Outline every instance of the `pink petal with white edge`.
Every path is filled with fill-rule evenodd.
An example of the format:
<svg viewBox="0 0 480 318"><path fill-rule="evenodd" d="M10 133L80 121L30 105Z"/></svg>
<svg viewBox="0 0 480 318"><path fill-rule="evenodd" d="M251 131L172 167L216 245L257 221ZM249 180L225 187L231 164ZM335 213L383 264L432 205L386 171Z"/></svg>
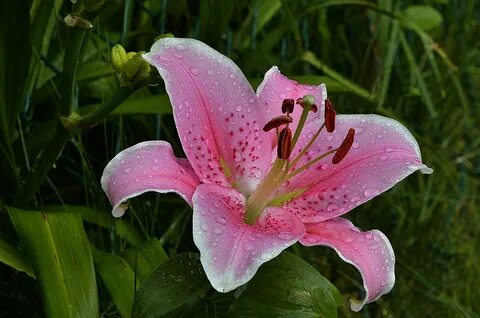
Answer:
<svg viewBox="0 0 480 318"><path fill-rule="evenodd" d="M260 131L264 122L263 113L259 112L258 99L242 72L230 59L201 42L193 39L165 38L157 41L151 48L151 52L143 55L145 59L157 68L165 83L172 104L176 124L183 148L189 160L202 182L228 186L230 181L234 181L239 188L246 192L253 190L267 171L270 163L264 156L265 149L270 149L271 136ZM234 180L227 180L221 165L222 157L230 171Z"/></svg>
<svg viewBox="0 0 480 318"><path fill-rule="evenodd" d="M331 163L333 154L291 179L283 190L286 192L301 188L307 189L302 195L286 204L285 208L294 213L304 222L317 222L327 220L341 215L387 190L412 173L419 170L423 173L429 173L433 171L422 163L419 147L415 139L409 131L397 121L377 115L338 115L336 123L336 130L332 133L328 133L324 130L312 147L296 166L297 168L320 155L339 146L350 128L355 128L355 139L351 149L343 161L335 165ZM306 145L318 128L319 124L311 123L306 126L294 152L292 158Z"/></svg>
<svg viewBox="0 0 480 318"><path fill-rule="evenodd" d="M278 67L274 66L266 73L262 82L257 89L257 93L259 100L261 110L265 113L265 118L269 120L274 117L281 115L281 106L284 99L294 99L295 101L299 98L309 94L315 97L315 102L318 108L318 112L309 114L307 121L323 118L324 106L324 102L327 97L327 91L325 85L323 84L317 86L301 84L296 81L289 79L280 72ZM295 109L291 116L292 116L294 120L290 127L292 131L296 128L303 109L300 105L295 105ZM274 130L271 134L275 134Z"/></svg>
<svg viewBox="0 0 480 318"><path fill-rule="evenodd" d="M318 245L327 246L333 248L344 261L353 265L358 269L362 277L366 295L362 302L355 299L351 299L351 309L354 311L360 311L364 305L378 299L383 295L389 292L393 288L395 281L395 275L394 271L395 259L394 253L391 244L385 235L381 232L377 230L363 232L346 219L340 218L330 220L313 224L306 224L307 234L299 241L306 246L314 246Z"/></svg>
<svg viewBox="0 0 480 318"><path fill-rule="evenodd" d="M118 153L108 164L105 168L101 180L101 185L113 206L112 214L117 217L123 216L125 208L120 204L128 199L149 191L153 191L161 193L175 192L181 195L191 206L193 193L199 184L198 178L186 159L179 159L174 156L173 151L170 144L164 141L148 141L137 144Z"/></svg>
<svg viewBox="0 0 480 318"><path fill-rule="evenodd" d="M274 258L304 235L305 227L295 216L280 208L270 208L265 210L254 225L248 225L244 223L243 216L245 209L245 199L243 195L234 189L215 185L207 185L203 184L198 187L193 197L193 237L196 245L200 251L202 264L208 278L215 289L221 292L228 292L248 282L254 275L262 264Z"/></svg>

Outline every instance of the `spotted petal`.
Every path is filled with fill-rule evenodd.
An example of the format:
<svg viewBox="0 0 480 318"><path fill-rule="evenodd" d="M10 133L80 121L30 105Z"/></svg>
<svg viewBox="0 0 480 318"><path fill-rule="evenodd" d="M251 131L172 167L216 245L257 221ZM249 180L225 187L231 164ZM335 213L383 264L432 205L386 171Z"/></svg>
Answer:
<svg viewBox="0 0 480 318"><path fill-rule="evenodd" d="M296 81L289 79L280 72L278 67L274 66L266 73L262 82L257 89L257 94L259 98L259 104L261 109L265 114L265 118L272 118L281 114L281 107L283 99L294 99L295 101L299 98L309 94L314 96L316 104L319 109L317 113L310 113L309 117L307 117L308 121L323 118L324 102L327 97L327 93L325 85L323 84L317 86L301 84ZM294 111L292 114L294 121L290 126L293 131L296 127L302 112L301 106L295 105Z"/></svg>
<svg viewBox="0 0 480 318"><path fill-rule="evenodd" d="M135 145L122 151L111 160L106 167L103 173L101 181L102 186L113 206L112 214L118 217L122 216L126 209L120 204L128 199L148 191L153 191L161 193L171 192L175 192L181 195L190 205L195 188L200 184L198 178L193 170L187 160L176 158L169 143L162 141L147 141Z"/></svg>
<svg viewBox="0 0 480 318"><path fill-rule="evenodd" d="M375 230L363 232L357 228L348 220L342 218L338 218L314 224L306 224L307 233L300 241L303 245L308 246L322 245L333 248L343 260L355 266L361 274L366 295L364 299L360 301L353 299L351 301L351 309L355 311L361 310L364 305L378 299L383 295L389 292L393 288L395 281L395 275L394 271L395 259L394 253L391 244L382 232Z"/></svg>
<svg viewBox="0 0 480 318"><path fill-rule="evenodd" d="M193 233L194 241L201 254L201 261L208 278L215 289L221 292L228 292L247 282L254 276L260 265L274 258L304 235L305 229L303 225L295 216L280 208L269 208L262 214L254 225L248 225L242 220L245 208L245 199L243 195L234 189L215 185L203 185L198 187L193 197Z"/></svg>
<svg viewBox="0 0 480 318"><path fill-rule="evenodd" d="M264 155L264 148L270 148L272 136L259 132L266 121L259 109L257 96L240 70L230 59L201 42L193 39L165 38L157 41L151 48L151 52L142 56L157 68L165 83L173 109L176 124L183 148L192 166L203 183L211 183L227 185L232 181L243 191L247 192L254 189L269 168L269 161ZM224 171L222 164L222 159L230 172ZM233 179L229 180L229 173Z"/></svg>
<svg viewBox="0 0 480 318"><path fill-rule="evenodd" d="M301 218L305 222L317 222L333 218L341 215L387 190L406 177L417 170L427 174L433 171L422 163L419 147L415 139L407 129L397 121L377 115L342 115L337 117L336 128L332 134L323 131L306 156L296 166L297 168L320 155L340 145L349 128L355 128L355 140L350 151L341 163L333 165L331 161L332 156L326 158L293 178L284 191L292 191L296 189L307 189L301 196L287 204L288 209ZM320 125L312 122L305 127L305 131L299 140L299 149L295 149L293 157L306 145Z"/></svg>

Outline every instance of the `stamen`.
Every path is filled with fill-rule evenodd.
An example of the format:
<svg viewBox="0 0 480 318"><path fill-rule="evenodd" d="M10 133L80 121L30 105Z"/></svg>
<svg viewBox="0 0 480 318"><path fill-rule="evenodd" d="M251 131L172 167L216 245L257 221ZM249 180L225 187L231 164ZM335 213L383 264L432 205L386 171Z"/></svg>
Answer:
<svg viewBox="0 0 480 318"><path fill-rule="evenodd" d="M292 113L294 109L294 103L295 103L293 99L284 99L282 103L282 113Z"/></svg>
<svg viewBox="0 0 480 318"><path fill-rule="evenodd" d="M328 97L325 101L325 124L327 132L332 133L335 129L335 121L336 113L333 107L329 98Z"/></svg>
<svg viewBox="0 0 480 318"><path fill-rule="evenodd" d="M291 153L292 131L288 128L283 128L280 133L279 136L277 150L277 154L279 159L287 160L289 157Z"/></svg>
<svg viewBox="0 0 480 318"><path fill-rule="evenodd" d="M351 148L352 145L354 140L354 136L355 130L352 128L350 128L345 138L332 159L332 164L337 164L341 162L345 157Z"/></svg>
<svg viewBox="0 0 480 318"><path fill-rule="evenodd" d="M265 125L263 129L266 132L270 131L271 129L280 127L280 126L292 123L293 120L292 117L291 117L287 115L281 115L283 116L279 116L272 119L268 122Z"/></svg>

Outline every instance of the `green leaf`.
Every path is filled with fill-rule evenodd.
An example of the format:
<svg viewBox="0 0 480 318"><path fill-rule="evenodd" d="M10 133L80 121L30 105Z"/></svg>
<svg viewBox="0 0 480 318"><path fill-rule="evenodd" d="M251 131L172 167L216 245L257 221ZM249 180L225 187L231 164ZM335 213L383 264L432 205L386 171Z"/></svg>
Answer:
<svg viewBox="0 0 480 318"><path fill-rule="evenodd" d="M49 317L95 317L99 316L97 289L91 252L89 243L85 233L80 215L75 212L60 212L50 213L37 211L23 210L11 207L7 207L11 219L19 236L26 253L31 261L36 276L41 288L45 315Z"/></svg>
<svg viewBox="0 0 480 318"><path fill-rule="evenodd" d="M83 206L55 206L47 206L45 209L50 212L67 211L75 211L81 214L82 219L86 222L91 223L104 228L109 229L113 228L116 235L125 239L130 245L135 246L140 244L143 242L144 238L133 225L129 224L126 220L119 218L114 218L110 213Z"/></svg>
<svg viewBox="0 0 480 318"><path fill-rule="evenodd" d="M136 281L135 274L132 268L126 260L121 257L103 252L97 249L93 249L95 267L108 291L118 311L122 317L130 317L135 293L135 286L138 286L138 281Z"/></svg>
<svg viewBox="0 0 480 318"><path fill-rule="evenodd" d="M1 237L0 238L0 262L5 264L20 272L24 272L31 277L35 278L31 264L30 264L27 256L25 255L14 246L11 245L11 244Z"/></svg>
<svg viewBox="0 0 480 318"><path fill-rule="evenodd" d="M198 313L198 309L202 306L201 300L211 288L210 284L203 271L198 255L193 253L187 253L185 254L177 255L158 267L145 281L136 293L132 317L164 317L191 316Z"/></svg>
<svg viewBox="0 0 480 318"><path fill-rule="evenodd" d="M134 269L139 280L142 282L152 273L155 268L164 263L168 260L168 256L160 243L157 239L153 238L145 241L139 246L134 248L127 249L123 254L125 258Z"/></svg>
<svg viewBox="0 0 480 318"><path fill-rule="evenodd" d="M0 4L0 174L2 178L0 185L0 192L10 192L16 185L16 167L12 149L13 139L17 117L24 105L25 98L26 82L28 78L28 74L31 51L30 39L29 1L1 1Z"/></svg>
<svg viewBox="0 0 480 318"><path fill-rule="evenodd" d="M375 101L375 95L371 93L367 90L359 85L351 81L347 78L329 67L318 59L313 52L307 51L302 55L302 60L307 63L322 71L327 75L333 79L339 84L349 91L362 97L370 101Z"/></svg>
<svg viewBox="0 0 480 318"><path fill-rule="evenodd" d="M404 15L405 15L407 19L414 23L424 31L429 31L439 27L443 20L443 18L439 11L432 7L427 5L412 5L407 7L404 11Z"/></svg>
<svg viewBox="0 0 480 318"><path fill-rule="evenodd" d="M343 299L336 288L314 268L300 258L292 254L284 252L278 257L262 266L251 281L246 285L246 289L232 305L232 317L337 317L337 308L343 304Z"/></svg>

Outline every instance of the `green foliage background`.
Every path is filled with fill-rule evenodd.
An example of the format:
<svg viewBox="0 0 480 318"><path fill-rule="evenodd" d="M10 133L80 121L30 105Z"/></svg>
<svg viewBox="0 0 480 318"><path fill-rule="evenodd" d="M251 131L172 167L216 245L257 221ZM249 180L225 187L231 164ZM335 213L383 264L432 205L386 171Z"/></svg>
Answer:
<svg viewBox="0 0 480 318"><path fill-rule="evenodd" d="M171 115L171 108L162 83L153 87L120 88L109 60L111 47L119 42L129 51L147 51L157 36L163 33L200 39L234 60L256 86L270 66L277 64L284 74L308 83L325 82L338 113L378 113L397 119L409 128L419 141L425 162L435 170L431 176L415 174L388 192L351 212L348 216L363 229L377 228L388 235L397 256L397 282L392 292L359 313L352 313L345 304L338 313L342 317L475 317L480 315L479 191L480 161L480 83L480 2L472 0L427 0L423 2L403 0L283 0L232 1L142 0L77 0L76 6L66 0L2 1L0 8L0 238L0 316L51 317L129 316L132 309L134 292L153 269L174 255L184 252L196 252L191 235L191 210L178 196L147 194L132 201L132 206L124 219L112 220L108 203L99 183L103 167L121 149L144 140L161 139L169 141L179 156L182 152ZM327 248L304 248L295 245L290 251L308 262L337 287L346 301L362 287L359 274ZM232 295L223 297L207 292L212 310L198 311L207 316L223 316L228 310ZM64 17L74 12L94 25L91 29L65 26ZM68 126L59 119L74 113L87 118L87 124ZM101 107L109 109L110 114L96 113Z"/></svg>

